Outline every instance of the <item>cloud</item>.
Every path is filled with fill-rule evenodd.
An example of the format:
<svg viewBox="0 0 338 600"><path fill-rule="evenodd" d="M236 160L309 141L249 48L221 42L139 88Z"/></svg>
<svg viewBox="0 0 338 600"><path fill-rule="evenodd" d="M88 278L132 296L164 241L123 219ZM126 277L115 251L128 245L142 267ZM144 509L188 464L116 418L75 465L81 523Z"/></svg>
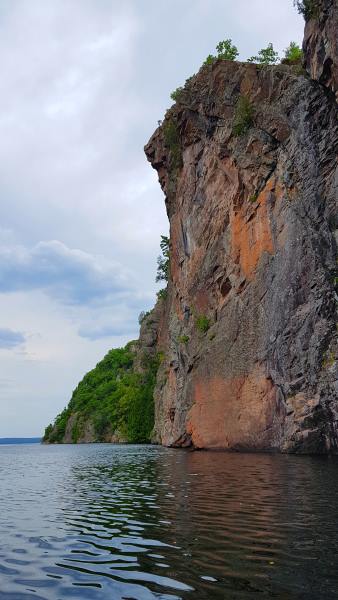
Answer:
<svg viewBox="0 0 338 600"><path fill-rule="evenodd" d="M108 324L96 327L85 326L79 328L78 333L81 337L91 340L96 340L106 338L118 337L128 335L135 334L136 324L134 319L129 322L122 322L114 324Z"/></svg>
<svg viewBox="0 0 338 600"><path fill-rule="evenodd" d="M19 346L25 343L25 337L23 333L15 331L5 328L0 328L0 349L6 349L10 350Z"/></svg>
<svg viewBox="0 0 338 600"><path fill-rule="evenodd" d="M9 292L39 290L43 290L50 296L67 304L85 304L102 301L108 296L114 296L122 299L131 292L132 286L127 270L123 270L122 266L115 262L77 249L71 249L59 241L40 242L30 249L23 246L9 246L0 248L0 292Z"/></svg>

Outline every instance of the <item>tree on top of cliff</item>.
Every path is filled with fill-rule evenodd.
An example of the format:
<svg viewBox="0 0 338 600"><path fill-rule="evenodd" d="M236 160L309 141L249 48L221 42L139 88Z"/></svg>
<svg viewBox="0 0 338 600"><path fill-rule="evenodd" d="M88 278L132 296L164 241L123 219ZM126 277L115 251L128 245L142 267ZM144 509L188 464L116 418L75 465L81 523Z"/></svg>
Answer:
<svg viewBox="0 0 338 600"><path fill-rule="evenodd" d="M302 50L298 44L294 42L290 42L290 44L285 50L285 57L282 62L293 63L298 63L302 62L303 57L303 53Z"/></svg>
<svg viewBox="0 0 338 600"><path fill-rule="evenodd" d="M228 39L221 41L217 44L216 48L217 52L217 56L209 55L204 62L204 64L212 64L214 61L219 59L224 60L235 61L239 54L238 50L236 46L232 44L232 39Z"/></svg>
<svg viewBox="0 0 338 600"><path fill-rule="evenodd" d="M238 48L232 44L232 39L226 39L218 43L216 47L217 52L217 56L212 55L210 54L206 59L203 64L208 66L218 59L231 61L235 61L239 54ZM171 99L176 102L182 100L182 93L184 92L185 86L178 86L170 95ZM189 77L186 81L186 85L193 77Z"/></svg>
<svg viewBox="0 0 338 600"><path fill-rule="evenodd" d="M256 63L262 65L272 65L277 63L279 59L278 52L275 51L272 43L269 43L267 47L259 51L257 56L253 56L249 58L247 62L252 63Z"/></svg>
<svg viewBox="0 0 338 600"><path fill-rule="evenodd" d="M316 16L316 12L317 13L319 8L318 5L318 0L294 0L294 5L297 9L299 13L303 15L305 20L307 21Z"/></svg>
<svg viewBox="0 0 338 600"><path fill-rule="evenodd" d="M157 263L157 269L156 282L164 281L168 281L169 276L170 260L170 250L169 245L170 241L168 237L161 235L161 240L160 244L162 255L158 256Z"/></svg>

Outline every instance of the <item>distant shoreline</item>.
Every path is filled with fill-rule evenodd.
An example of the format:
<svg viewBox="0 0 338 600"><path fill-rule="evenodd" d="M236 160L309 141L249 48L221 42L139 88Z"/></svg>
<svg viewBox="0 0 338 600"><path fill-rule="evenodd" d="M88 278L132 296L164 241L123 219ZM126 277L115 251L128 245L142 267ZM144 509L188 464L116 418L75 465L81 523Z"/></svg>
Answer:
<svg viewBox="0 0 338 600"><path fill-rule="evenodd" d="M30 444L41 443L42 439L43 438L37 437L33 437L35 438L0 438L0 445L24 444Z"/></svg>

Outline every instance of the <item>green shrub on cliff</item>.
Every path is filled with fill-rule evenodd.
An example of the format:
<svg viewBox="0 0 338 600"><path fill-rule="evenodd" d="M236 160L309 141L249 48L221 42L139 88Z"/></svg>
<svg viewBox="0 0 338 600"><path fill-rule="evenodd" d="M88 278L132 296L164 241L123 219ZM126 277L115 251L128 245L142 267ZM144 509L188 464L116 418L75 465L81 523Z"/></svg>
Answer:
<svg viewBox="0 0 338 600"><path fill-rule="evenodd" d="M196 328L202 333L206 333L210 327L210 320L206 315L202 314L196 316L195 320Z"/></svg>
<svg viewBox="0 0 338 600"><path fill-rule="evenodd" d="M279 59L278 52L275 51L272 43L269 43L267 47L260 50L256 56L249 58L247 62L252 63L256 63L262 66L268 65L272 65L277 63Z"/></svg>
<svg viewBox="0 0 338 600"><path fill-rule="evenodd" d="M169 168L170 174L176 173L178 169L180 169L182 165L182 155L180 137L176 122L172 118L164 124L163 129L165 146L170 150L169 164Z"/></svg>
<svg viewBox="0 0 338 600"><path fill-rule="evenodd" d="M157 300L165 300L167 298L168 294L168 289L166 288L161 288L156 294Z"/></svg>
<svg viewBox="0 0 338 600"><path fill-rule="evenodd" d="M238 50L236 46L232 44L232 39L227 39L222 41L217 44L216 48L217 52L217 56L209 55L206 59L203 64L208 65L212 64L214 61L219 59L224 60L235 61L239 54Z"/></svg>
<svg viewBox="0 0 338 600"><path fill-rule="evenodd" d="M285 57L283 61L284 62L288 62L293 64L297 63L301 63L303 58L303 54L302 50L299 45L294 42L290 42L290 45L286 48L285 53Z"/></svg>
<svg viewBox="0 0 338 600"><path fill-rule="evenodd" d="M319 9L318 0L294 0L294 5L297 9L299 13L303 15L304 19L307 21L311 19L312 18L316 17Z"/></svg>
<svg viewBox="0 0 338 600"><path fill-rule="evenodd" d="M162 254L157 258L157 269L156 282L164 281L168 282L169 277L170 265L170 241L168 237L161 235L161 239L160 246Z"/></svg>
<svg viewBox="0 0 338 600"><path fill-rule="evenodd" d="M184 334L180 336L179 335L178 341L181 345L182 344L186 345L189 341L189 339L190 339L188 335Z"/></svg>
<svg viewBox="0 0 338 600"><path fill-rule="evenodd" d="M175 101L175 102L178 101L182 93L184 88L181 86L177 88L170 94L171 99Z"/></svg>
<svg viewBox="0 0 338 600"><path fill-rule="evenodd" d="M233 132L234 136L238 137L244 135L249 129L253 125L253 121L254 113L253 108L247 96L240 96L236 105L235 112L235 116L233 128Z"/></svg>
<svg viewBox="0 0 338 600"><path fill-rule="evenodd" d="M134 365L136 356L129 342L126 347L111 350L93 370L87 373L74 391L71 399L66 409L56 417L54 424L48 426L45 431L44 441L52 443L63 441L67 424L71 415L74 421L71 434L72 442L77 442L81 437L85 424L90 423L94 428L96 441L103 441L107 433L112 434L117 430L130 442L149 442L154 420L153 393L159 361L158 357L142 356L142 372L135 372Z"/></svg>

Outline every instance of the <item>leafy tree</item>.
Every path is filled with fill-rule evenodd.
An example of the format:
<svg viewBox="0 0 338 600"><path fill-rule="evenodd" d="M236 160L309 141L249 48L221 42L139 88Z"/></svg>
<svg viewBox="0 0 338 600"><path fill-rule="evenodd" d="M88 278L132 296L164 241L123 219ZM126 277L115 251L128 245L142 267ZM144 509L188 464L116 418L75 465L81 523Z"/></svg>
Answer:
<svg viewBox="0 0 338 600"><path fill-rule="evenodd" d="M294 63L301 62L303 57L303 53L302 50L299 45L294 42L290 42L290 45L286 48L285 53L285 59L286 61Z"/></svg>
<svg viewBox="0 0 338 600"><path fill-rule="evenodd" d="M212 64L215 60L219 59L224 60L235 61L239 54L238 50L236 46L232 44L232 39L227 39L222 41L217 44L216 48L217 52L217 56L209 55L204 62L204 64L208 65Z"/></svg>
<svg viewBox="0 0 338 600"><path fill-rule="evenodd" d="M163 281L168 281L169 277L170 263L170 241L168 237L162 235L160 245L162 253L157 260L157 269L156 282Z"/></svg>
<svg viewBox="0 0 338 600"><path fill-rule="evenodd" d="M318 0L294 0L294 5L297 9L299 13L303 15L304 19L307 21L316 16L318 12L319 7L318 4Z"/></svg>
<svg viewBox="0 0 338 600"><path fill-rule="evenodd" d="M181 86L177 88L170 94L171 99L176 102L177 101L178 101L182 93L184 88Z"/></svg>
<svg viewBox="0 0 338 600"><path fill-rule="evenodd" d="M218 58L213 55L209 54L205 60L203 64L206 65L210 65L216 60L218 60L216 59Z"/></svg>
<svg viewBox="0 0 338 600"><path fill-rule="evenodd" d="M217 53L217 58L220 59L224 60L235 61L239 54L238 50L236 46L232 44L232 40L231 39L227 39L218 43L216 47Z"/></svg>
<svg viewBox="0 0 338 600"><path fill-rule="evenodd" d="M269 43L267 47L259 51L257 56L253 56L249 58L247 62L260 64L261 65L271 65L276 64L279 59L278 52L274 51L273 44Z"/></svg>

